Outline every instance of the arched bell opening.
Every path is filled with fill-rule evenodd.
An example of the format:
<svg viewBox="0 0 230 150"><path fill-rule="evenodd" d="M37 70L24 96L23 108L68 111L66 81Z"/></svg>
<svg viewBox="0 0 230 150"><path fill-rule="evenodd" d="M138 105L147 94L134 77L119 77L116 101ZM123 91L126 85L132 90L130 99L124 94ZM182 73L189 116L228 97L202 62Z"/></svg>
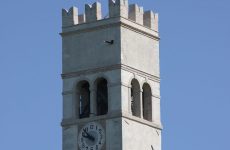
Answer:
<svg viewBox="0 0 230 150"><path fill-rule="evenodd" d="M132 115L137 117L141 117L140 102L140 85L138 81L139 80L133 79L131 82L131 111Z"/></svg>
<svg viewBox="0 0 230 150"><path fill-rule="evenodd" d="M143 86L143 90L142 97L143 103L142 101L143 105L143 117L145 120L152 121L152 97L151 86L150 88L149 84L145 83Z"/></svg>
<svg viewBox="0 0 230 150"><path fill-rule="evenodd" d="M77 102L79 107L77 111L79 111L79 118L82 119L80 118L85 118L89 117L90 113L90 96L89 83L86 81L80 81L77 86L77 92L78 92L77 96L78 102Z"/></svg>
<svg viewBox="0 0 230 150"><path fill-rule="evenodd" d="M98 78L100 79L97 79L95 83L96 87L96 114L97 116L104 115L108 113L108 85L107 80L103 78Z"/></svg>

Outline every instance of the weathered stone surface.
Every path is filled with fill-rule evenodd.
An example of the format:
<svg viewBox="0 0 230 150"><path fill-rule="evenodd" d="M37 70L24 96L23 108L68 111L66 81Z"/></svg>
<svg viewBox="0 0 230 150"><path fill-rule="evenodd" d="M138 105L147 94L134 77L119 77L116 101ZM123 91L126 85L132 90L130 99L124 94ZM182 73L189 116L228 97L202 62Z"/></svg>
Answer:
<svg viewBox="0 0 230 150"><path fill-rule="evenodd" d="M109 0L110 17L106 19L101 19L101 11L100 4L96 3L91 6L86 5L86 15L78 15L76 12L74 16L79 16L70 19L71 21L64 24L61 35L62 37L62 52L63 104L63 119L62 123L63 129L63 150L79 150L78 143L78 132L84 124L95 121L101 123L106 132L106 143L102 150L161 150L161 131L162 127L160 113L160 82L159 49L159 36L157 22L159 17L150 11L144 13L143 9L134 4L130 6L131 11L129 13L128 0L117 0L115 1ZM77 100L78 91L76 89L77 84L81 81L86 81L89 85L91 106L96 103L91 101L95 99L95 81L100 78L104 78L107 82L108 92L108 114L101 116L90 115L90 118L79 119ZM140 86L138 93L141 95L140 100L140 110L143 109L142 96L144 91L143 86L147 83L151 89L151 104L148 116L152 116L150 120L143 119L143 111L140 111L141 115L137 117L132 115L131 105L131 83L133 79L137 80ZM68 19L63 17L65 23ZM67 11L62 14L66 15Z"/></svg>

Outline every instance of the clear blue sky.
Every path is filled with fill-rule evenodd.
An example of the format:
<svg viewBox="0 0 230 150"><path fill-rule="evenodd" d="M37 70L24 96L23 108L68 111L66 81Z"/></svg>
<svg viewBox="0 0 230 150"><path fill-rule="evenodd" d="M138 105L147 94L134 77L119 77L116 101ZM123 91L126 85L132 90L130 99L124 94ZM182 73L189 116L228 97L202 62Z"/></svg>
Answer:
<svg viewBox="0 0 230 150"><path fill-rule="evenodd" d="M163 135L163 150L230 150L230 143L230 53L230 0L130 0L130 3L138 3L146 9L156 10L160 14L161 56L161 79L162 113L162 121L164 126ZM61 150L61 130L60 125L62 110L61 81L61 38L58 33L61 31L61 8L68 8L72 5L77 5L82 13L84 4L95 2L91 0L16 0L1 0L0 5L0 92L0 150ZM103 7L107 7L107 0L99 0L103 3ZM105 16L107 9L104 9Z"/></svg>

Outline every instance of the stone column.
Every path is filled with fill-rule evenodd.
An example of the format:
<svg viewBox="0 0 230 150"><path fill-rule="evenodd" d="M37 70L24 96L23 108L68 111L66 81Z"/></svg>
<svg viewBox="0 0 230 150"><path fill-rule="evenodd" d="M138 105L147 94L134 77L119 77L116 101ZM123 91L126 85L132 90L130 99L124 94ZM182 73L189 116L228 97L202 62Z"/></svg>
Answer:
<svg viewBox="0 0 230 150"><path fill-rule="evenodd" d="M97 108L96 95L97 97L96 92L96 87L95 89L94 87L90 89L90 117L96 116L97 114Z"/></svg>
<svg viewBox="0 0 230 150"><path fill-rule="evenodd" d="M143 118L143 92L144 91L140 90L140 118Z"/></svg>
<svg viewBox="0 0 230 150"><path fill-rule="evenodd" d="M132 102L131 91L131 87L130 86L126 87L128 88L128 108L129 106L128 110L129 114L133 115L132 114L132 108L131 104L132 106L131 100Z"/></svg>
<svg viewBox="0 0 230 150"><path fill-rule="evenodd" d="M78 90L74 93L73 100L73 118L75 119L79 119L79 115L80 101L80 93Z"/></svg>

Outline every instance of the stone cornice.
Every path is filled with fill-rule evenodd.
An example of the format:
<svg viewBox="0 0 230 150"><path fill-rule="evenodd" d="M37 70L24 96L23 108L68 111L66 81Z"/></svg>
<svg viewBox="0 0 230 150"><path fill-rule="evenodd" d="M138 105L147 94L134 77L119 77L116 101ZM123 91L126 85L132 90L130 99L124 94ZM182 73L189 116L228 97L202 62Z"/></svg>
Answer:
<svg viewBox="0 0 230 150"><path fill-rule="evenodd" d="M135 32L141 34L150 38L152 38L156 40L160 40L159 33L151 29L137 23L129 19L121 17L120 20L121 18L120 25L125 28L126 28Z"/></svg>
<svg viewBox="0 0 230 150"><path fill-rule="evenodd" d="M162 130L163 128L161 124L162 123L151 122L138 117L132 116L131 114L124 112L120 113L122 112L112 112L106 115L101 116L97 116L81 119L66 119L62 120L61 125L62 127L66 127L79 124L84 123L101 120L105 120L117 118L123 118L127 119L143 124L157 129Z"/></svg>
<svg viewBox="0 0 230 150"><path fill-rule="evenodd" d="M151 29L137 23L129 19L121 17L114 17L116 18L111 18L100 20L98 20L94 22L80 24L62 28L62 33L59 34L62 36L67 36L73 34L77 34L86 32L90 32L96 30L108 28L115 27L121 27L121 26L136 32L151 38L158 40L160 39L159 37L159 33Z"/></svg>
<svg viewBox="0 0 230 150"><path fill-rule="evenodd" d="M157 82L160 82L160 78L156 76L149 74L137 69L131 67L123 64L118 64L110 66L109 66L97 68L90 69L78 71L76 72L65 73L61 75L63 79L66 79L80 76L85 75L92 74L100 72L104 72L113 70L117 70L119 69L127 71L131 73L134 73L141 76L146 77L150 80Z"/></svg>
<svg viewBox="0 0 230 150"><path fill-rule="evenodd" d="M73 93L72 89L71 91L63 91L62 93L63 97L65 95L69 95L73 94Z"/></svg>
<svg viewBox="0 0 230 150"><path fill-rule="evenodd" d="M123 64L121 64L121 69L127 71L131 73L134 73L138 75L143 77L147 77L149 79L153 81L160 82L160 78L159 77L145 72L134 68Z"/></svg>
<svg viewBox="0 0 230 150"><path fill-rule="evenodd" d="M76 77L84 75L93 74L95 73L109 71L114 70L121 69L120 65L118 64L110 66L96 68L84 70L79 71L75 72L65 73L61 75L63 79Z"/></svg>

